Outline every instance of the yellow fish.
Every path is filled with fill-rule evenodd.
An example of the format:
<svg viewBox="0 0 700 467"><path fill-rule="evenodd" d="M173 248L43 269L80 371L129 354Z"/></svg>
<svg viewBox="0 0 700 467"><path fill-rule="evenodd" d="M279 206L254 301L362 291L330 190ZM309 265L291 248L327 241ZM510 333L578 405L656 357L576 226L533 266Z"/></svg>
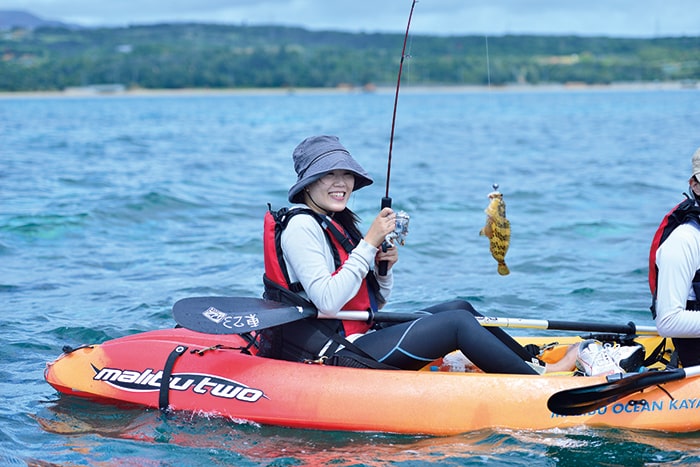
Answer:
<svg viewBox="0 0 700 467"><path fill-rule="evenodd" d="M506 275L510 272L505 262L505 256L509 246L511 230L510 229L510 223L506 217L505 203L502 194L497 191L499 185L494 185L494 191L488 195L490 202L488 206L485 210L487 217L485 226L481 229L480 234L486 236L490 241L490 251L494 259L498 262L498 266L497 270L500 275Z"/></svg>

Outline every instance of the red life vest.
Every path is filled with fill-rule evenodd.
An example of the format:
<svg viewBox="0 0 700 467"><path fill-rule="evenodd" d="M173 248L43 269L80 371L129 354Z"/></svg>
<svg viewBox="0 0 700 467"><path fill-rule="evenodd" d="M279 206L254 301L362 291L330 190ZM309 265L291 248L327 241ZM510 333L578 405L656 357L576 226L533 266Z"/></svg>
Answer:
<svg viewBox="0 0 700 467"><path fill-rule="evenodd" d="M264 249L265 277L267 282L271 282L296 294L303 290L302 284L291 282L283 257L281 245L281 234L286 227L291 217L298 214L305 214L310 215L319 222L325 233L334 256L335 269L333 276L338 273L349 256L356 243L339 224L326 216L322 216L309 209L300 208L292 209L283 208L276 212L269 210L265 213L264 224L264 235L263 239ZM357 294L343 306L342 310L369 310L376 311L376 292L371 291L366 277L363 281ZM342 321L346 337L352 334L367 332L371 324L360 321L347 321ZM375 290L378 290L378 286L374 285Z"/></svg>
<svg viewBox="0 0 700 467"><path fill-rule="evenodd" d="M658 276L658 269L656 265L656 254L658 249L675 228L691 219L700 222L700 207L698 207L693 199L687 198L676 206L666 214L656 231L651 244L649 255L649 270L648 277L649 285L652 296L652 304L651 309L653 318L656 318L655 305L657 292ZM693 288L700 282L700 271L697 271L693 279Z"/></svg>

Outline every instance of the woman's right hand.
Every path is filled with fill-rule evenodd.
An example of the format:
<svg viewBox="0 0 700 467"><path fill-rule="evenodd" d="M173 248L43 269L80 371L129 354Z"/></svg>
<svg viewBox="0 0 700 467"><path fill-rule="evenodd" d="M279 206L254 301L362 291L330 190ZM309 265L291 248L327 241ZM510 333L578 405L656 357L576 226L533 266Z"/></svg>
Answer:
<svg viewBox="0 0 700 467"><path fill-rule="evenodd" d="M384 241L386 236L395 230L396 224L396 215L392 209L388 207L382 209L372 223L367 233L364 238L365 241L378 248Z"/></svg>

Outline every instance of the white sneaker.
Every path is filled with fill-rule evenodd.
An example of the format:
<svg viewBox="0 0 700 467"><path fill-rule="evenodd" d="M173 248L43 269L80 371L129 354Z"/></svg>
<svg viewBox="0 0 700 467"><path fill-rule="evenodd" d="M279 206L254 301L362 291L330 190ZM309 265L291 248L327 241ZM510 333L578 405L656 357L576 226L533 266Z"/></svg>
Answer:
<svg viewBox="0 0 700 467"><path fill-rule="evenodd" d="M591 339L583 342L579 345L576 366L581 372L587 376L609 375L617 373L624 373L624 371L616 362L608 347L605 347L601 342Z"/></svg>
<svg viewBox="0 0 700 467"><path fill-rule="evenodd" d="M614 361L626 372L637 372L643 364L645 356L645 351L643 346L635 343L634 345L626 345L622 346L617 344L609 348L609 351Z"/></svg>

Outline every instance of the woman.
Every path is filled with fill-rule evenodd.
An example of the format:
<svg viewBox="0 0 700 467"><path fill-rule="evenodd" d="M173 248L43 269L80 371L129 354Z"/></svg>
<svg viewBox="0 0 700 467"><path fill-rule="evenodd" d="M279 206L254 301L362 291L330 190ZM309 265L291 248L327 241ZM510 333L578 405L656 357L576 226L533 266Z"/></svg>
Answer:
<svg viewBox="0 0 700 467"><path fill-rule="evenodd" d="M287 211L277 218L277 246L266 243L266 297L296 304L313 304L321 317L332 318L342 309L375 311L383 306L393 287L393 267L398 260L397 247L381 248L385 239L395 228L396 216L391 208L382 208L363 237L357 226L358 218L346 207L351 193L371 184L373 180L334 136L313 136L301 142L293 152L294 167L299 178L289 191L289 202L304 205ZM501 329L482 327L473 316L479 314L465 301L458 300L429 308L426 317L374 330L365 322L315 319L292 323L262 336L261 355L292 360L325 360L336 365L418 370L427 364L455 350L459 350L484 372L534 374L543 372L536 359ZM570 352L557 364L547 366L546 371L568 371L574 368L576 351ZM379 275L377 265L382 261L387 261L387 275ZM274 264L286 274L272 273Z"/></svg>
<svg viewBox="0 0 700 467"><path fill-rule="evenodd" d="M692 173L689 179L689 188L690 196L666 215L652 243L650 255L649 281L653 298L652 313L660 335L672 338L682 365L686 367L700 365L700 207L697 202L700 198L700 147L691 158Z"/></svg>

